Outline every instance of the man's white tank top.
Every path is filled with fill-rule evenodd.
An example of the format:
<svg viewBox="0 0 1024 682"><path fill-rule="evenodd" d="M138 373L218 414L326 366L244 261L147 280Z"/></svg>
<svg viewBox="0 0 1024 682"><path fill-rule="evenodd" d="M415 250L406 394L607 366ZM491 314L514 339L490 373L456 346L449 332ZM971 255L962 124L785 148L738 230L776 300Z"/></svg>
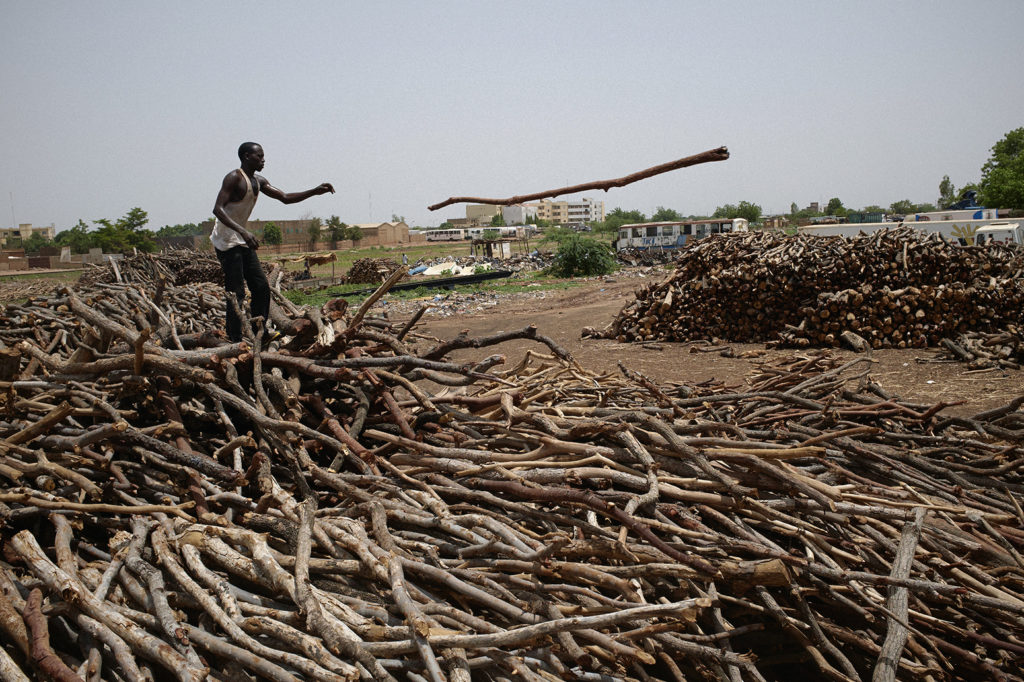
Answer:
<svg viewBox="0 0 1024 682"><path fill-rule="evenodd" d="M255 205L257 196L253 189L251 181L245 172L239 168L239 171L246 183L246 193L240 201L226 204L224 208L225 213L241 226L247 228L247 222ZM211 233L211 242L218 251L225 251L237 246L245 246L245 240L234 230L223 224L220 220L216 218L214 227Z"/></svg>

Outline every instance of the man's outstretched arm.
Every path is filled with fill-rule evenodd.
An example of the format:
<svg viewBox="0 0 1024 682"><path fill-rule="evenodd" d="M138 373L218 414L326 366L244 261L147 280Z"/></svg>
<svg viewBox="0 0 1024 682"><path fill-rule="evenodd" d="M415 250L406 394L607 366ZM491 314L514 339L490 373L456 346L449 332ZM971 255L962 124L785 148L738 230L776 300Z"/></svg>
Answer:
<svg viewBox="0 0 1024 682"><path fill-rule="evenodd" d="M300 192L286 193L270 184L265 178L260 178L260 189L264 194L285 204L297 203L314 196L330 193L334 193L334 189L331 183L322 183L314 188Z"/></svg>

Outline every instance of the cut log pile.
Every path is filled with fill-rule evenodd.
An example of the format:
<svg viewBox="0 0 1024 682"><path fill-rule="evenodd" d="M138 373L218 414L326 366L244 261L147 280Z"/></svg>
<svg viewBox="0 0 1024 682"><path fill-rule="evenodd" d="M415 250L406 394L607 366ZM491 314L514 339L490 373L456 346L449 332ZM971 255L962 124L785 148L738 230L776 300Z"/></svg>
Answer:
<svg viewBox="0 0 1024 682"><path fill-rule="evenodd" d="M99 284L135 284L153 287L171 284L177 286L209 282L223 287L224 281L222 268L216 256L210 253L186 249L176 249L154 254L139 253L101 264L89 264L78 280L78 286L88 287ZM261 262L267 277L274 270L274 263ZM284 279L293 277L295 273L279 271Z"/></svg>
<svg viewBox="0 0 1024 682"><path fill-rule="evenodd" d="M767 342L785 347L840 346L844 333L858 335L872 348L926 347L968 331L990 333L1021 323L1024 300L1021 253L1011 247L964 247L903 227L852 237L789 236L765 232L713 236L693 243L681 252L675 272L666 281L642 288L606 330L591 333L623 341L716 339L728 342Z"/></svg>
<svg viewBox="0 0 1024 682"><path fill-rule="evenodd" d="M386 280L389 276L401 267L396 260L385 258L362 258L354 261L345 277L345 283L379 284Z"/></svg>
<svg viewBox="0 0 1024 682"><path fill-rule="evenodd" d="M956 339L943 339L937 353L942 357L951 360L967 363L970 369L993 369L997 368L1020 369L1024 364L1024 333L1019 326L1011 324L1005 330L994 333L971 332L959 335Z"/></svg>
<svg viewBox="0 0 1024 682"><path fill-rule="evenodd" d="M616 259L619 264L634 266L650 266L670 263L677 254L674 249L642 249L629 248L616 251Z"/></svg>
<svg viewBox="0 0 1024 682"><path fill-rule="evenodd" d="M219 262L213 254L190 250L175 250L157 254L139 253L101 264L90 264L78 279L79 286L89 286L97 284L129 283L145 285L152 287L161 281L167 284L182 285L201 282L214 282L223 286L223 277Z"/></svg>
<svg viewBox="0 0 1024 682"><path fill-rule="evenodd" d="M1021 401L969 418L943 418L942 407L900 402L867 378L859 360L843 365L824 352L763 365L743 392L717 385L662 386L624 367L619 375L593 375L534 328L440 342L415 337L405 325L366 317L367 306L273 311L291 340L264 349L261 336L240 344L205 347L201 329L215 327L223 316L223 294L213 284L161 288L106 284L32 300L0 316L2 411L0 422L0 534L4 560L0 565L0 668L5 679L161 679L477 680L884 679L1018 679L1024 650L1024 533ZM536 345L518 365L502 370L500 355L471 366L452 360L458 349L518 340Z"/></svg>

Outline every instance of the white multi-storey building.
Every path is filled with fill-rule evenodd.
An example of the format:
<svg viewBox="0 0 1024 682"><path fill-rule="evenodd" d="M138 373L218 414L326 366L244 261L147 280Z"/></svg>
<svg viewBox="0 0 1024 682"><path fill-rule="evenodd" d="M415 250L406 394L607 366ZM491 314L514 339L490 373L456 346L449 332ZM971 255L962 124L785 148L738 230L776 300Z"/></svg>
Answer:
<svg viewBox="0 0 1024 682"><path fill-rule="evenodd" d="M543 200L528 206L537 206L537 218L550 221L554 224L567 226L581 224L588 224L605 220L605 206L603 201L595 201L588 198L577 200L559 201Z"/></svg>

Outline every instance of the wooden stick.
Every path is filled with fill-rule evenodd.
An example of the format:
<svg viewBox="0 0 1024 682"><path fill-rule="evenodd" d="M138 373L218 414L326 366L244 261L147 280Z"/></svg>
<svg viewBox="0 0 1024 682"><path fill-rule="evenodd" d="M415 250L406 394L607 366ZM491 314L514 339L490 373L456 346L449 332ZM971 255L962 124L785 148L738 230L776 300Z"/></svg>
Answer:
<svg viewBox="0 0 1024 682"><path fill-rule="evenodd" d="M725 146L659 165L615 179L591 182L525 195L519 195L503 199L498 199L475 197L453 197L427 207L432 211L457 203L472 203L507 206L532 201L543 198L551 197L597 189L607 191L614 187L620 187L667 172L690 166L716 161L723 161L729 158L729 151Z"/></svg>

